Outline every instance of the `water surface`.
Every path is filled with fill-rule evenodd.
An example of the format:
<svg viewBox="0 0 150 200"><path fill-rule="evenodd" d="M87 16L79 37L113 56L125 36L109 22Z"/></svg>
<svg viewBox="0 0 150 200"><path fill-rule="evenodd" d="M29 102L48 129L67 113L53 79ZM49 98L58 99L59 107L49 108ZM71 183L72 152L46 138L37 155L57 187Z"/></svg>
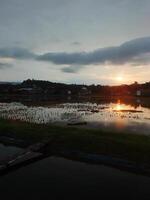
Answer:
<svg viewBox="0 0 150 200"><path fill-rule="evenodd" d="M110 167L106 167L102 165L92 165L80 162L68 160L63 158L51 157L37 162L28 166L21 168L0 178L1 197L6 197L3 199L70 199L117 199L149 199L150 193L149 187L150 185L150 178L121 171Z"/></svg>
<svg viewBox="0 0 150 200"><path fill-rule="evenodd" d="M52 103L46 104L42 104L42 106L36 105L25 105L21 103L12 102L10 103L0 103L0 117L7 119L18 120L35 123L42 124L55 124L66 125L70 124L71 125L75 125L78 123L82 125L82 121L84 127L95 128L114 129L118 131L127 131L141 134L145 134L150 135L150 109L149 104L142 104L140 99L136 99L136 103L131 102L123 102L118 99L118 100L110 102L105 101L99 102L94 103L89 101L81 102L72 102L58 103L58 102L51 104Z"/></svg>
<svg viewBox="0 0 150 200"><path fill-rule="evenodd" d="M19 154L17 153L21 153L23 150L21 148L13 146L8 146L7 144L7 146L1 143L0 144L0 163L6 161L7 161L12 158L13 158Z"/></svg>

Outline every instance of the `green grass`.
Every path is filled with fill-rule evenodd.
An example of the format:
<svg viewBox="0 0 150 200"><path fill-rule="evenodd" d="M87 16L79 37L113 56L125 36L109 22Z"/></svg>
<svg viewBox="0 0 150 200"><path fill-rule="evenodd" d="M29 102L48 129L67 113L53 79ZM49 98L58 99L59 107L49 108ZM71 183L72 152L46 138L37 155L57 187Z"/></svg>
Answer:
<svg viewBox="0 0 150 200"><path fill-rule="evenodd" d="M39 142L45 140L49 139L51 141L49 146L51 151L58 152L68 150L68 151L72 150L76 150L84 152L92 153L109 155L114 156L132 161L139 163L145 163L150 164L150 137L142 135L135 135L128 133L116 133L112 131L106 131L98 129L98 130L69 127L64 127L49 125L40 125L14 121L0 119L0 135L6 136L10 136L15 138L22 139L31 143Z"/></svg>

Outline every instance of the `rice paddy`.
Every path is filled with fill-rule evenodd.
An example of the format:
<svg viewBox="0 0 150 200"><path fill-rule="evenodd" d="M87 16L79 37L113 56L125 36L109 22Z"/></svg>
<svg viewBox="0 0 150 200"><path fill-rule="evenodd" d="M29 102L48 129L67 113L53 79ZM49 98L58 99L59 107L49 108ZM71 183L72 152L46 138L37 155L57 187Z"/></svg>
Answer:
<svg viewBox="0 0 150 200"><path fill-rule="evenodd" d="M25 122L33 123L38 124L51 124L55 123L63 125L82 125L88 127L92 127L97 128L101 127L105 128L109 128L124 129L127 127L130 127L130 129L138 132L138 127L142 128L144 126L146 134L150 129L150 122L149 118L150 114L150 109L139 106L135 108L134 106L119 103L115 103L101 104L87 102L85 103L65 103L46 106L28 106L21 103L11 102L13 103L0 103L0 118L12 120L17 120Z"/></svg>

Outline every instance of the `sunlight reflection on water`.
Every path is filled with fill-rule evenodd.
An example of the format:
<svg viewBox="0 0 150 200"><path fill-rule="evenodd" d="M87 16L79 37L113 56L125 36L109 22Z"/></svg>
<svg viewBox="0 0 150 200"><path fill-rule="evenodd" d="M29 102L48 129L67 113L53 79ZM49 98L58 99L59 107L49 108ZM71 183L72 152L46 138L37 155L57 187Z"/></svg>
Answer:
<svg viewBox="0 0 150 200"><path fill-rule="evenodd" d="M89 102L85 103L68 103L52 105L44 107L42 106L38 107L32 106L26 106L20 103L0 103L0 117L2 118L14 120L19 120L23 121L36 123L41 124L55 123L66 124L69 122L82 122L86 121L88 126L95 127L101 125L105 127L110 127L113 123L113 126L119 130L131 125L138 125L142 124L150 130L150 109L143 107L140 105L136 107L121 103L118 99L117 103L98 104Z"/></svg>

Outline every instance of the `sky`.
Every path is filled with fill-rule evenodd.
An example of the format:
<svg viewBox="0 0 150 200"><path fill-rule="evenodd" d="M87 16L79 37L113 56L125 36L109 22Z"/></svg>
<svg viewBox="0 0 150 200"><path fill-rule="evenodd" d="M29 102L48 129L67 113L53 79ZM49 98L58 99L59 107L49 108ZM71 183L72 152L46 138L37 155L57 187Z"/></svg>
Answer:
<svg viewBox="0 0 150 200"><path fill-rule="evenodd" d="M0 0L0 81L21 81L29 78L32 79L47 80L55 82L73 83L80 84L99 84L108 85L129 84L137 81L140 83L150 81L150 28L149 24L150 18L150 0L57 0Z"/></svg>

